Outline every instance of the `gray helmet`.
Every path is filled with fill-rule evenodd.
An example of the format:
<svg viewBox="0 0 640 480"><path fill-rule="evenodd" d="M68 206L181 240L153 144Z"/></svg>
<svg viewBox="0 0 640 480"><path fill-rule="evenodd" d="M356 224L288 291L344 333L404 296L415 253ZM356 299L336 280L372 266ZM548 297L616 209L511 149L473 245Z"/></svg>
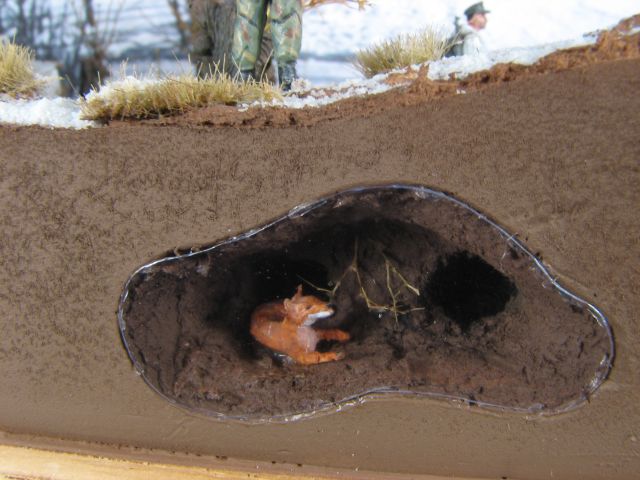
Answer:
<svg viewBox="0 0 640 480"><path fill-rule="evenodd" d="M468 7L464 12L465 16L466 16L467 20L469 20L476 14L483 14L490 13L490 11L484 8L483 2L478 2Z"/></svg>

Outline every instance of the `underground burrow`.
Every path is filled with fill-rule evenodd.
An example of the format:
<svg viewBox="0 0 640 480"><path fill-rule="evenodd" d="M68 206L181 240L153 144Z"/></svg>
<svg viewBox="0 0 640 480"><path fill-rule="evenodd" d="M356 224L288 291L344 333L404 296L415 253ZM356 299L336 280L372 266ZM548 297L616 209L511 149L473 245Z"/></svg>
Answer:
<svg viewBox="0 0 640 480"><path fill-rule="evenodd" d="M556 413L583 402L607 376L613 353L610 327L597 309L554 284L538 260L522 244L478 212L447 195L421 187L389 186L344 191L293 211L263 228L177 256L173 253L139 269L130 278L120 301L119 318L122 337L133 363L149 385L173 403L214 416L252 421L283 420L336 408L370 394L423 395L464 400L478 406ZM284 305L316 312L310 328L318 339L315 349L306 344L299 326L286 330L282 321ZM285 350L267 345L252 327L252 317L263 321L261 332ZM342 332L340 338L327 332Z"/></svg>

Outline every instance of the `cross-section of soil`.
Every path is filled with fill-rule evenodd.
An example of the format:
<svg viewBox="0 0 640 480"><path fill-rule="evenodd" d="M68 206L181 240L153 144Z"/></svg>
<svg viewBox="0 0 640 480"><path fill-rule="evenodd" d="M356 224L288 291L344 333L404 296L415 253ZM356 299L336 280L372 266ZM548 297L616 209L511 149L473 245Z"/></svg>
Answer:
<svg viewBox="0 0 640 480"><path fill-rule="evenodd" d="M322 410L357 399L367 392L399 392L457 397L473 403L525 410L553 412L580 402L599 385L608 372L612 351L610 332L598 312L581 302L561 294L527 251L511 237L476 212L446 196L420 187L390 186L345 192L297 210L262 230L200 252L167 259L139 270L129 283L121 312L123 337L136 364L149 384L171 400L207 413L251 420L281 419ZM321 341L318 349L341 351L345 359L317 365L300 365L258 343L250 334L249 323L253 309L264 303L292 296L297 285L304 285L306 293L322 297L335 308L335 316L316 322L316 329L338 328L350 334L348 343Z"/></svg>

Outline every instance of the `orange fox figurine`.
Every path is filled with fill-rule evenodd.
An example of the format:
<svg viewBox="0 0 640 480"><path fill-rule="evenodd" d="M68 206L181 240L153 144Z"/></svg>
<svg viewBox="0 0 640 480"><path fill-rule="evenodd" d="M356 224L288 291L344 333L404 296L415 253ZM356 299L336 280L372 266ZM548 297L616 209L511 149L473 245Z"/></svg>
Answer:
<svg viewBox="0 0 640 480"><path fill-rule="evenodd" d="M252 312L250 332L257 341L273 350L287 355L300 364L309 365L338 360L344 357L343 353L330 352L322 353L315 351L317 343L321 340L333 340L345 343L351 336L345 331L338 329L315 330L311 327L317 320L331 316L335 312L326 303L316 297L302 295L302 285L299 285L293 298L266 303L259 306Z"/></svg>

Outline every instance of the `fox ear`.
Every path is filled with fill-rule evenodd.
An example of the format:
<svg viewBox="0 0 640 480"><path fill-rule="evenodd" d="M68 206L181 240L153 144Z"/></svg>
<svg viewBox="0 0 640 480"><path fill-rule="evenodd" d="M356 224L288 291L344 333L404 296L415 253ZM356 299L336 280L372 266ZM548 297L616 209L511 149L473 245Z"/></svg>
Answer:
<svg viewBox="0 0 640 480"><path fill-rule="evenodd" d="M298 285L296 292L293 298L297 298L302 296L302 284Z"/></svg>

